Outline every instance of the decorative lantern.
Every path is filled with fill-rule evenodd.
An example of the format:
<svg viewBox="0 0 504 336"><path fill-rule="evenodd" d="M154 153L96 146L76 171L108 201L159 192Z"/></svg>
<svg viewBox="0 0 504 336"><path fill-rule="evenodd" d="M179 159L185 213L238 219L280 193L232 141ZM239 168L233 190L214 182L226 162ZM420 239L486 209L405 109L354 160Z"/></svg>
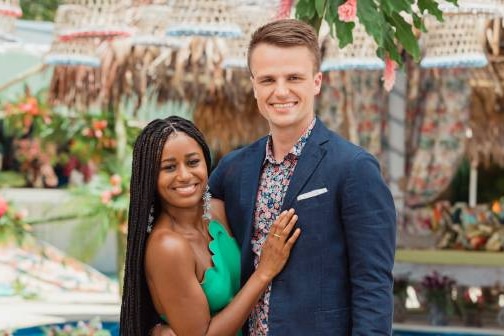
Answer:
<svg viewBox="0 0 504 336"><path fill-rule="evenodd" d="M487 18L483 17L469 17L463 14L444 14L444 22L440 23L431 18L427 19L426 22L428 33L422 36L420 44L425 52L420 64L423 68L446 67L458 67L462 68L471 67L485 67L488 63L484 49L485 37L484 35Z"/></svg>
<svg viewBox="0 0 504 336"><path fill-rule="evenodd" d="M321 66L321 71L325 72L339 70L349 70L353 69L370 70L378 70L384 68L384 62L376 56L377 45L373 38L366 33L363 25L357 24L353 30L353 43L348 45L342 49L339 48L337 39L330 36L327 37L323 49L325 50L323 60Z"/></svg>
<svg viewBox="0 0 504 336"><path fill-rule="evenodd" d="M247 61L248 45L250 41L251 34L260 26L273 19L276 14L276 8L273 6L247 6L238 7L232 12L243 33L240 37L228 39L226 39L227 49L222 66L224 68L247 68Z"/></svg>
<svg viewBox="0 0 504 336"><path fill-rule="evenodd" d="M127 23L128 11L132 4L131 0L67 0L65 5L61 5L68 7L68 14L72 19L65 21L65 25L60 27L58 34L61 39L70 39L82 37L94 37L107 38L121 36L130 36L133 32Z"/></svg>
<svg viewBox="0 0 504 336"><path fill-rule="evenodd" d="M45 56L44 61L45 64L55 65L76 66L81 65L91 67L99 67L101 63L100 58L95 53L96 47L94 38L81 38L77 40L65 41L57 40L52 43L49 53Z"/></svg>
<svg viewBox="0 0 504 336"><path fill-rule="evenodd" d="M425 20L425 25L428 32L421 37L420 44L424 52L420 65L424 68L435 68L433 67L446 68L455 67L462 68L483 67L488 64L485 49L485 31L488 19L502 16L503 9L501 0L483 0L477 1L459 0L458 8L450 3L441 3L440 8L444 13L444 22L439 22L431 16L427 16Z"/></svg>
<svg viewBox="0 0 504 336"><path fill-rule="evenodd" d="M172 15L172 9L165 5L143 5L136 7L133 17L132 22L136 29L135 33L132 37L132 43L135 45L147 45L171 47L171 48L178 49L181 45L181 41L174 37L169 37L164 33Z"/></svg>
<svg viewBox="0 0 504 336"><path fill-rule="evenodd" d="M17 42L17 38L12 35L15 29L15 22L18 17L22 16L22 11L17 0L0 0L0 42Z"/></svg>
<svg viewBox="0 0 504 336"><path fill-rule="evenodd" d="M3 16L7 16L11 17L18 18L22 16L22 11L19 5L19 1L17 0L0 0L0 15Z"/></svg>
<svg viewBox="0 0 504 336"><path fill-rule="evenodd" d="M16 17L11 16L3 15L0 14L0 43L5 42L16 42L17 40L15 36L13 34L15 27L15 25Z"/></svg>
<svg viewBox="0 0 504 336"><path fill-rule="evenodd" d="M183 1L172 1L173 15L174 21L167 27L166 34L173 36L182 36L227 37L239 37L242 33L240 27L233 21L231 4L227 1L223 0L187 0Z"/></svg>
<svg viewBox="0 0 504 336"><path fill-rule="evenodd" d="M97 67L101 64L100 59L96 54L96 42L94 37L84 37L73 39L68 39L64 32L69 31L70 27L74 27L75 22L83 12L83 7L74 5L60 5L57 10L55 18L55 37L48 53L44 59L44 63L54 65L82 65L92 67Z"/></svg>

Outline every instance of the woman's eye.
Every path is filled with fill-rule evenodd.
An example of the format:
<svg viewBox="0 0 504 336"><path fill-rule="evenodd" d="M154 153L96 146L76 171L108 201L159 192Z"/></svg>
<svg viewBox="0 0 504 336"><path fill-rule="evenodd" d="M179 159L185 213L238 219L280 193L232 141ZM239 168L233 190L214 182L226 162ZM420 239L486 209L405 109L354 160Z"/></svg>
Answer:
<svg viewBox="0 0 504 336"><path fill-rule="evenodd" d="M166 166L162 166L162 170L170 171L174 171L175 169L175 165L164 165Z"/></svg>
<svg viewBox="0 0 504 336"><path fill-rule="evenodd" d="M189 161L188 160L188 165L192 167L196 166L201 161L198 159L194 159Z"/></svg>

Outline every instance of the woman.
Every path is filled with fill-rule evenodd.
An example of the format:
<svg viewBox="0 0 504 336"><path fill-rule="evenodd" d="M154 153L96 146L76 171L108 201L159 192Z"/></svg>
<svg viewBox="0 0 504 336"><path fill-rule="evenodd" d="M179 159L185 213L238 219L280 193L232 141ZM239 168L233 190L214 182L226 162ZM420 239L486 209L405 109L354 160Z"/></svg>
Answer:
<svg viewBox="0 0 504 336"><path fill-rule="evenodd" d="M120 326L122 335L147 335L162 318L177 335L237 335L253 307L269 284L285 265L292 247L300 234L300 229L293 230L297 217L292 210L282 213L273 224L263 248L260 262L254 273L240 291L239 287L240 263L240 251L235 241L230 235L221 203L210 215L207 181L210 170L210 151L201 133L190 121L174 116L163 119L157 119L147 125L137 139L134 147L131 184L130 191L131 195L128 225L128 239Z"/></svg>

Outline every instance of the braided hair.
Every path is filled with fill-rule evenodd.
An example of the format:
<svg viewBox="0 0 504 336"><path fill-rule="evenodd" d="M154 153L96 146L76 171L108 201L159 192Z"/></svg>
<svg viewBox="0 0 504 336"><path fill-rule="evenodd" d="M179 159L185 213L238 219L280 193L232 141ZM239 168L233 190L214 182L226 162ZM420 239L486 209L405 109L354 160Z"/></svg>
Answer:
<svg viewBox="0 0 504 336"><path fill-rule="evenodd" d="M148 237L147 228L151 207L154 207L154 218L159 210L159 201L157 195L157 180L159 172L163 148L169 136L174 133L182 132L192 138L201 146L207 167L208 174L210 174L211 166L210 150L202 134L191 121L177 116L171 116L164 119L155 119L146 126L136 140L133 151L132 170L130 185L130 202L129 206L126 260L120 319L120 335L133 336L147 335L154 325L160 321L149 292L144 267L144 261L146 242Z"/></svg>

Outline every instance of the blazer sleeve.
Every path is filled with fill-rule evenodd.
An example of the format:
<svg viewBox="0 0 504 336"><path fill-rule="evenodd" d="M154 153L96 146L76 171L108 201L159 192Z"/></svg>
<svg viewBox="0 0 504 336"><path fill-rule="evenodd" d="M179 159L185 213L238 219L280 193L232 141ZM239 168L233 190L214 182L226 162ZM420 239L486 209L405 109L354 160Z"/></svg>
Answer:
<svg viewBox="0 0 504 336"><path fill-rule="evenodd" d="M225 195L224 180L226 168L225 167L227 166L225 158L222 158L218 164L212 172L209 178L208 184L209 186L210 192L212 196L223 201L225 200Z"/></svg>
<svg viewBox="0 0 504 336"><path fill-rule="evenodd" d="M393 308L393 278L392 271L394 263L396 232L396 213L393 199L390 191L382 178L377 160L370 154L360 150L352 159L343 187L341 209L348 250L350 280L351 286L352 335L391 335Z"/></svg>

